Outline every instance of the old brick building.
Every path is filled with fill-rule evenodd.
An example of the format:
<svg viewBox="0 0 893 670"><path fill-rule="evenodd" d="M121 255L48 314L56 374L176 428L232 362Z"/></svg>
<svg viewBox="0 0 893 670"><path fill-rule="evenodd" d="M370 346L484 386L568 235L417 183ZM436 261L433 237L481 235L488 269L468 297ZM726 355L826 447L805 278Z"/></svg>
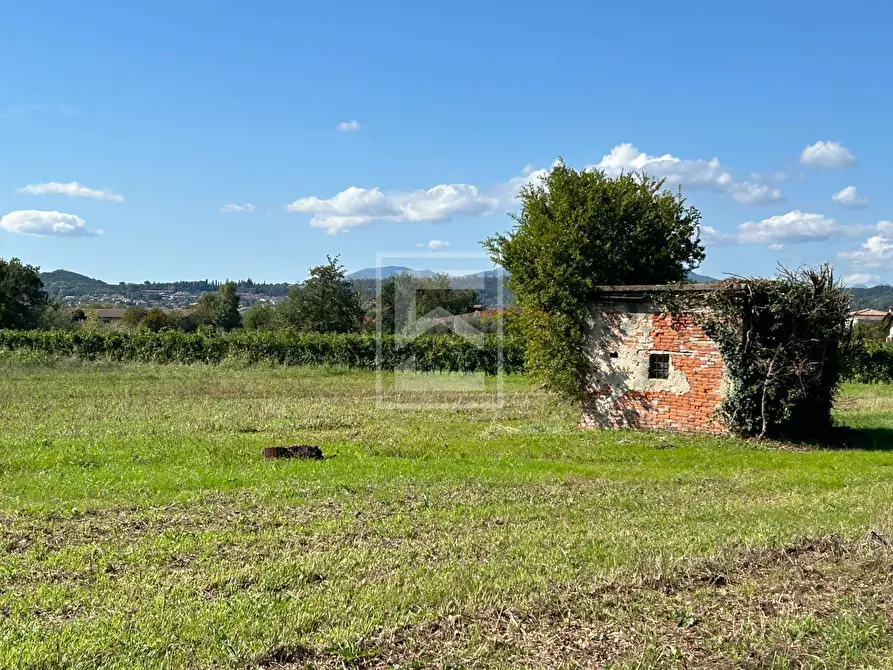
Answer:
<svg viewBox="0 0 893 670"><path fill-rule="evenodd" d="M593 368L589 399L583 406L582 426L586 428L641 428L696 432L724 432L724 426L716 410L723 399L725 378L723 361L717 348L700 327L694 314L671 315L659 306L653 296L672 289L665 286L619 286L603 287L593 308L593 318L589 344ZM671 290L694 291L711 291L711 284L689 284Z"/></svg>

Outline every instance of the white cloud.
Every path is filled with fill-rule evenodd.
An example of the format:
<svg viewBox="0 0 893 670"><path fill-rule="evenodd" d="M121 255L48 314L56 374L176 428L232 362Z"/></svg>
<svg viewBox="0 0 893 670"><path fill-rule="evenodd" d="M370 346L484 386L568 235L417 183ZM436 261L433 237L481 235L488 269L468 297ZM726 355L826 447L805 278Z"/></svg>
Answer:
<svg viewBox="0 0 893 670"><path fill-rule="evenodd" d="M715 246L723 244L730 243L735 241L735 235L722 232L711 226L703 226L701 229L701 242L706 246Z"/></svg>
<svg viewBox="0 0 893 670"><path fill-rule="evenodd" d="M444 248L450 246L450 242L436 239L432 239L426 243L419 243L417 246L421 248L425 248L433 250Z"/></svg>
<svg viewBox="0 0 893 670"><path fill-rule="evenodd" d="M874 230L874 227L854 226L841 226L834 220L823 215L793 210L785 214L773 216L759 221L746 222L738 225L733 233L722 232L710 226L702 227L702 242L707 246L713 246L732 243L741 243L766 244L769 249L777 251L784 249L787 244L792 244L824 241L838 235L862 233L865 229Z"/></svg>
<svg viewBox="0 0 893 670"><path fill-rule="evenodd" d="M219 210L224 213L242 213L253 212L255 208L252 203L246 203L242 205L233 203L223 205Z"/></svg>
<svg viewBox="0 0 893 670"><path fill-rule="evenodd" d="M859 193L856 186L850 185L833 195L832 200L837 203L847 207L857 208L866 206L869 201L867 197Z"/></svg>
<svg viewBox="0 0 893 670"><path fill-rule="evenodd" d="M777 187L761 182L736 180L728 169L716 158L708 160L700 159L682 159L669 154L658 156L652 156L640 151L631 143L625 143L616 146L596 164L586 167L602 170L613 177L623 172L636 171L645 172L653 176L666 179L669 185L679 185L694 190L705 188L727 195L740 204L753 205L772 203L782 199L781 191Z"/></svg>
<svg viewBox="0 0 893 670"><path fill-rule="evenodd" d="M876 225L876 230L881 233L893 234L893 221L885 220L881 220Z"/></svg>
<svg viewBox="0 0 893 670"><path fill-rule="evenodd" d="M288 211L312 214L311 225L325 229L329 234L336 234L377 221L418 222L426 221L441 222L460 216L479 216L512 209L521 188L529 184L535 184L549 172L549 168L537 169L527 164L521 174L501 183L484 188L469 184L442 184L426 190L384 192L377 188L370 189L352 186L330 198L302 197L287 206ZM625 171L643 170L657 177L666 178L670 185L680 184L691 189L708 188L728 196L740 204L765 204L783 199L781 192L761 175L754 176L751 181L739 181L717 160L683 160L668 154L654 158L639 151L631 144L622 144L615 147L596 164L588 165L585 169L600 169L613 176ZM704 239L707 244L731 241L737 237L704 227Z"/></svg>
<svg viewBox="0 0 893 670"><path fill-rule="evenodd" d="M124 202L123 196L107 190L89 188L75 181L66 183L52 182L41 183L28 185L18 189L18 192L33 195L55 194L64 195L70 197L85 197L100 200L119 202Z"/></svg>
<svg viewBox="0 0 893 670"><path fill-rule="evenodd" d="M341 122L336 126L336 130L343 132L355 132L361 129L362 125L356 120L349 121L345 121Z"/></svg>
<svg viewBox="0 0 893 670"><path fill-rule="evenodd" d="M838 142L828 141L819 141L814 144L809 145L802 151L800 158L800 162L804 164L809 165L837 168L849 167L856 163L855 156L844 146Z"/></svg>
<svg viewBox="0 0 893 670"><path fill-rule="evenodd" d="M842 280L845 284L852 286L853 285L875 283L879 280L879 276L866 273L858 273L858 272L843 277Z"/></svg>
<svg viewBox="0 0 893 670"><path fill-rule="evenodd" d="M328 234L344 233L351 228L382 220L401 222L443 222L458 216L475 216L491 214L499 210L502 205L498 197L482 193L476 186L465 184L443 184L430 189L405 192L383 192L377 188L367 189L352 186L328 199L313 197L300 198L287 206L288 211L313 214L309 224L325 229Z"/></svg>
<svg viewBox="0 0 893 670"><path fill-rule="evenodd" d="M739 225L737 229L737 238L738 242L768 244L800 243L826 240L840 232L840 228L834 219L828 218L820 214L806 213L799 210L793 210L785 214L773 216L760 221L747 222Z"/></svg>
<svg viewBox="0 0 893 670"><path fill-rule="evenodd" d="M863 245L860 250L847 252L839 252L838 256L852 260L854 265L861 268L873 268L888 267L893 260L893 240L881 235L871 236Z"/></svg>
<svg viewBox="0 0 893 670"><path fill-rule="evenodd" d="M76 215L55 211L19 210L11 212L0 219L0 227L11 233L39 236L93 236L102 234L101 230L90 230L85 227L85 221Z"/></svg>

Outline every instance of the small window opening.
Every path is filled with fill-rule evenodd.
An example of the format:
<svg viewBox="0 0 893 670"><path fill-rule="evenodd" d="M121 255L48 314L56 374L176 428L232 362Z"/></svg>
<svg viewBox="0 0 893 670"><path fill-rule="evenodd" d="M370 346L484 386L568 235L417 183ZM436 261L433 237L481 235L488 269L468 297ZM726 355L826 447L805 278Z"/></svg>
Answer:
<svg viewBox="0 0 893 670"><path fill-rule="evenodd" d="M613 359L614 359L618 358L618 354L615 350L614 352L610 352L609 357Z"/></svg>
<svg viewBox="0 0 893 670"><path fill-rule="evenodd" d="M649 379L668 379L670 370L670 358L669 354L650 354L649 359L649 368L648 375Z"/></svg>

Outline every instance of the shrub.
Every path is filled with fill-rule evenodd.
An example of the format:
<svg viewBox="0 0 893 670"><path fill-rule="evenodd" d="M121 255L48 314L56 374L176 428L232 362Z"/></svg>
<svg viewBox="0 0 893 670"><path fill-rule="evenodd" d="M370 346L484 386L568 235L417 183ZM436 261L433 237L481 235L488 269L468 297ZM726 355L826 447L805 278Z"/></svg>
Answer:
<svg viewBox="0 0 893 670"><path fill-rule="evenodd" d="M837 282L829 265L815 270L782 271L776 279L728 280L706 295L706 309L702 314L703 328L720 349L730 381L729 392L721 407L727 428L744 436L802 438L822 437L832 427L831 408L841 381L861 356L862 341L854 337L847 316L850 300L850 292Z"/></svg>
<svg viewBox="0 0 893 670"><path fill-rule="evenodd" d="M893 383L893 343L877 342L865 342L863 349L855 354L852 359L847 380L865 383Z"/></svg>

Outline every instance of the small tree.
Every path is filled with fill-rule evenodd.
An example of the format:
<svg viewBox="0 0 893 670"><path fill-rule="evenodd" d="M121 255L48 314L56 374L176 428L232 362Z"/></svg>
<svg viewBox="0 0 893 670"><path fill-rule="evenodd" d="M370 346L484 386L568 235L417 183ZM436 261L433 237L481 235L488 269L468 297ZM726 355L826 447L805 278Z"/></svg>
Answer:
<svg viewBox="0 0 893 670"><path fill-rule="evenodd" d="M77 330L86 319L86 315L82 309L78 308L67 307L63 305L56 299L50 299L49 303L43 311L40 318L39 327L42 330Z"/></svg>
<svg viewBox="0 0 893 670"><path fill-rule="evenodd" d="M632 172L612 179L599 170L575 170L560 162L536 184L525 186L520 192L521 213L513 216L516 224L511 233L494 235L483 243L494 261L510 272L509 285L523 310L520 325L528 341L526 369L560 394L577 400L584 396L590 370L586 340L596 286L608 284L660 284L687 281L687 272L698 266L705 256L699 237L700 212L687 206L682 195L663 188L665 182Z"/></svg>
<svg viewBox="0 0 893 670"><path fill-rule="evenodd" d="M26 265L16 258L6 261L0 257L0 328L17 329L34 329L40 325L42 315L49 303L49 298L45 290L37 267Z"/></svg>
<svg viewBox="0 0 893 670"><path fill-rule="evenodd" d="M231 281L227 281L219 288L217 307L214 317L214 324L223 330L228 331L241 326L241 315L239 311L240 298L237 293L237 284Z"/></svg>
<svg viewBox="0 0 893 670"><path fill-rule="evenodd" d="M270 330L275 327L277 318L276 311L273 307L262 303L255 303L245 312L243 320L243 325L246 330L258 331L265 330Z"/></svg>
<svg viewBox="0 0 893 670"><path fill-rule="evenodd" d="M228 281L221 285L218 292L203 293L199 300L196 311L195 321L201 325L212 325L226 331L238 328L241 324L241 315L238 310L240 299L237 293L237 286L235 282Z"/></svg>
<svg viewBox="0 0 893 670"><path fill-rule="evenodd" d="M144 308L135 306L127 309L121 319L121 325L128 329L134 329L140 326L147 315L147 310Z"/></svg>
<svg viewBox="0 0 893 670"><path fill-rule="evenodd" d="M361 304L360 295L350 281L346 279L343 266L338 264L338 258L327 257L327 263L311 269L309 279L302 284L292 288L287 297L279 306L278 313L282 323L302 331L337 333L357 332L361 327L364 314Z"/></svg>
<svg viewBox="0 0 893 670"><path fill-rule="evenodd" d="M141 327L142 327L154 332L158 332L169 325L167 314L162 308L153 307L148 310L141 322Z"/></svg>

